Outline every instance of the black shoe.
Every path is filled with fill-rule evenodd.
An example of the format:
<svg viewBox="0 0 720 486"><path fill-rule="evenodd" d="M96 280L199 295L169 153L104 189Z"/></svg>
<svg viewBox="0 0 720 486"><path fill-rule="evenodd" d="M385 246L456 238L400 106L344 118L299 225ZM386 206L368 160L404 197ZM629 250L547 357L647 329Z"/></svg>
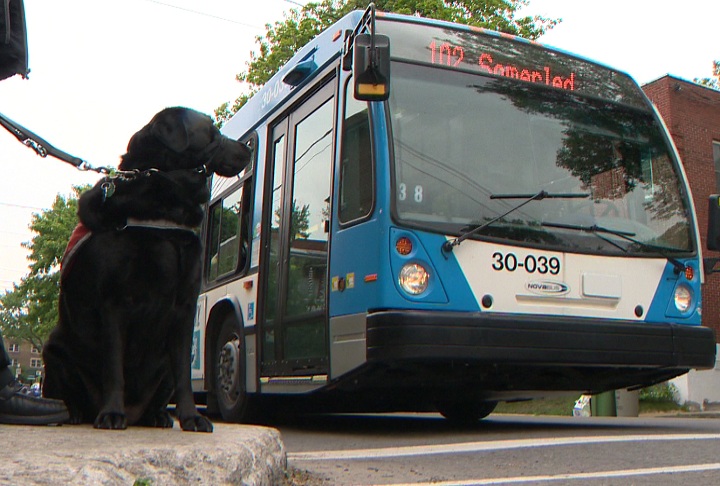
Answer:
<svg viewBox="0 0 720 486"><path fill-rule="evenodd" d="M30 395L23 391L23 386L14 381L0 390L0 424L29 425L38 425L61 424L69 419L69 413L64 403L60 400L41 398Z"/></svg>

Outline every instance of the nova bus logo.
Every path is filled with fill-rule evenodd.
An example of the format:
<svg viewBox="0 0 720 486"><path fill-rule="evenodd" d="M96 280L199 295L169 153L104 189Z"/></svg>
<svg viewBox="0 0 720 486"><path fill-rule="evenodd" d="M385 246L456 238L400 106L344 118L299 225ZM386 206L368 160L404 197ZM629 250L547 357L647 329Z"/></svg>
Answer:
<svg viewBox="0 0 720 486"><path fill-rule="evenodd" d="M552 296L564 295L568 293L570 289L566 284L552 281L529 281L525 286L527 290L535 294L542 295L554 295Z"/></svg>

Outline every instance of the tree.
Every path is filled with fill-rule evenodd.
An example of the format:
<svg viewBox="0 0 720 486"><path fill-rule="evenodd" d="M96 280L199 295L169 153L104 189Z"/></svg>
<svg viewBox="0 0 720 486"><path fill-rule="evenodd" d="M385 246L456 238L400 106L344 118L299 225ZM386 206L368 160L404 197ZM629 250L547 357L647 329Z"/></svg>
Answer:
<svg viewBox="0 0 720 486"><path fill-rule="evenodd" d="M62 256L73 229L77 223L77 198L88 186L75 186L70 197L58 195L50 209L33 215L30 228L36 234L29 243L22 243L31 252L27 259L31 262L29 274L21 280L19 284L14 284L13 289L0 296L0 325L4 335L10 338L27 341L40 350L58 319L59 269Z"/></svg>
<svg viewBox="0 0 720 486"><path fill-rule="evenodd" d="M704 86L718 90L720 90L720 61L713 61L713 65L712 78L695 78L693 81Z"/></svg>
<svg viewBox="0 0 720 486"><path fill-rule="evenodd" d="M366 0L323 0L319 3L310 2L299 10L294 8L283 21L278 21L274 25L266 24L266 35L256 37L259 53L251 52L251 61L247 63L247 69L236 76L237 81L245 83L249 91L236 99L233 104L225 103L215 110L216 119L221 124L225 122L247 102L296 52L324 29L352 10L365 9L370 2ZM559 23L561 19L550 19L540 16L516 17L519 8L529 4L529 0L462 0L449 2L445 0L375 0L377 10L414 15L492 29L534 40Z"/></svg>

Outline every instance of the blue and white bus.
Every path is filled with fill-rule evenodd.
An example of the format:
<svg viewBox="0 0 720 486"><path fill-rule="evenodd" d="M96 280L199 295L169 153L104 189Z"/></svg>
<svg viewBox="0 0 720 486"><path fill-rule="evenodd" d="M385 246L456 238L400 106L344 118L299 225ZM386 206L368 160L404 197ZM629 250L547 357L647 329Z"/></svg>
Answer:
<svg viewBox="0 0 720 486"><path fill-rule="evenodd" d="M422 18L369 11L349 14L301 49L223 128L223 132L254 147L254 163L236 178L215 178L205 228L204 289L199 299L193 354L193 381L197 392L207 392L208 406L230 421L246 421L256 402L278 411L438 411L453 420L476 421L491 413L498 401L521 400L568 392L596 393L614 389L645 386L715 364L716 343L713 331L701 325L702 258L696 216L683 168L662 120L637 84L627 75L570 54L505 34Z"/></svg>

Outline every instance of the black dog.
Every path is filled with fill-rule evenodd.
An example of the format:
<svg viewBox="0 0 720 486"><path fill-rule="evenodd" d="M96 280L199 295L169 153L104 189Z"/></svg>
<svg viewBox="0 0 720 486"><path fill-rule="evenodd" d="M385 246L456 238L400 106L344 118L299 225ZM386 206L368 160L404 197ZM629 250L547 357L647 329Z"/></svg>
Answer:
<svg viewBox="0 0 720 486"><path fill-rule="evenodd" d="M225 176L235 176L249 163L251 153L245 145L221 135L208 116L183 108L169 108L157 114L150 123L132 137L119 167L120 175L106 178L80 197L78 214L81 223L90 233L81 246L67 250L63 262L58 324L51 334L43 351L46 374L43 391L45 396L64 400L70 412L72 424L93 422L96 428L123 429L132 424L172 428L173 420L166 410L168 402L174 397L182 430L212 432L212 423L198 413L192 396L190 364L193 326L200 283L201 243L195 230L203 220L203 205L209 198L207 175L212 172Z"/></svg>

